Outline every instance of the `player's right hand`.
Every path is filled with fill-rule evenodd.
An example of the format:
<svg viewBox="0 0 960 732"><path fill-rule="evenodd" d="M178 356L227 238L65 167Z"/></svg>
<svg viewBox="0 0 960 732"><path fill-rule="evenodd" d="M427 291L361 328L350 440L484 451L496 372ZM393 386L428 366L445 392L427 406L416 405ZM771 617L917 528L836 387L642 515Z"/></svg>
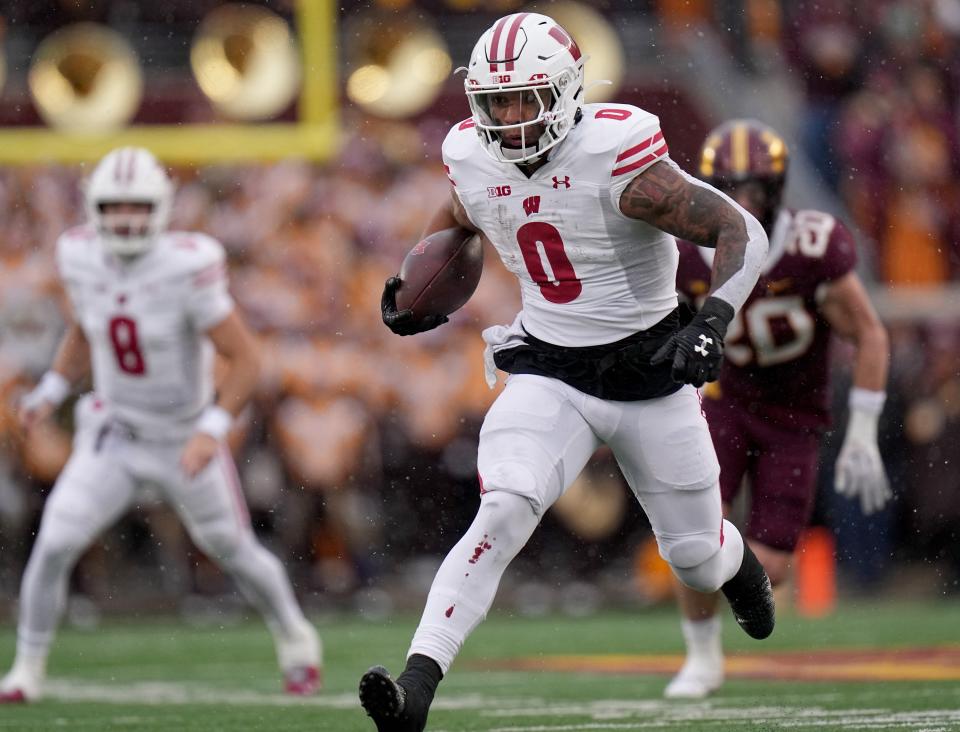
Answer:
<svg viewBox="0 0 960 732"><path fill-rule="evenodd" d="M411 335L430 330L448 322L448 317L440 315L427 316L418 321L414 319L412 311L408 309L398 311L396 303L396 293L402 284L402 280L396 275L386 280L381 299L381 308L382 320L393 333L403 336Z"/></svg>

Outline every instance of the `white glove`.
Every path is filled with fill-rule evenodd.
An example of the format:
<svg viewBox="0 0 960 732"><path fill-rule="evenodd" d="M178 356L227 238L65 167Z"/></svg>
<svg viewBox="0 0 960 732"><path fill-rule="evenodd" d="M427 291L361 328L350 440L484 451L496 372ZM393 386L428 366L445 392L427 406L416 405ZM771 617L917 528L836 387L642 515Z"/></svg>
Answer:
<svg viewBox="0 0 960 732"><path fill-rule="evenodd" d="M850 498L859 497L863 515L869 515L883 508L892 495L877 443L877 424L885 399L885 394L854 387L849 394L850 412L845 438L835 466L835 488L838 494Z"/></svg>

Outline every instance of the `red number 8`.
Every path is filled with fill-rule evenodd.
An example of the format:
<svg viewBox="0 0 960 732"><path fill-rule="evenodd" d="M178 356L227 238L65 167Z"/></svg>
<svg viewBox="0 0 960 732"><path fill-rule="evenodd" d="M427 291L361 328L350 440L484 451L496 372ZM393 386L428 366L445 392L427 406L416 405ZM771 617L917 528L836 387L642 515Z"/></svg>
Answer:
<svg viewBox="0 0 960 732"><path fill-rule="evenodd" d="M139 345L136 322L130 318L123 316L116 316L109 321L109 334L120 370L131 375L144 375L146 371L145 361Z"/></svg>

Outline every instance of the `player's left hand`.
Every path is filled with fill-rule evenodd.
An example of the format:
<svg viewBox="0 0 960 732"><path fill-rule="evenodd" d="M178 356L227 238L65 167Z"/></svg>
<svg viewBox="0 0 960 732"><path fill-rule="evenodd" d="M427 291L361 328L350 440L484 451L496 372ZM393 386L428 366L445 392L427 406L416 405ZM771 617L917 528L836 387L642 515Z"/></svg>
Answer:
<svg viewBox="0 0 960 732"><path fill-rule="evenodd" d="M204 432L196 432L187 443L181 455L180 463L183 471L190 478L194 478L208 465L215 455L219 447L219 441L211 435Z"/></svg>
<svg viewBox="0 0 960 732"><path fill-rule="evenodd" d="M861 508L864 515L869 515L882 509L892 497L891 491L877 443L877 414L866 413L861 410L852 409L844 441L835 468L835 488L838 494L850 498L859 497Z"/></svg>
<svg viewBox="0 0 960 732"><path fill-rule="evenodd" d="M656 365L672 359L672 377L676 382L692 384L698 388L708 381L713 381L719 376L723 350L723 340L729 323L733 318L735 313L731 305L716 297L708 297L703 306L686 327L675 333L652 357L651 364Z"/></svg>

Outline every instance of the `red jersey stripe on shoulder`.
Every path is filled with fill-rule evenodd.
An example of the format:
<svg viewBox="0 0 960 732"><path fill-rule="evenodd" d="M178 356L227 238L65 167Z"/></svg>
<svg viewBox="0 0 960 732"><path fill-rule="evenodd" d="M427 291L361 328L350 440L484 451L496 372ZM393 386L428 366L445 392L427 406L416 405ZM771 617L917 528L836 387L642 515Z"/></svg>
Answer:
<svg viewBox="0 0 960 732"><path fill-rule="evenodd" d="M622 153L617 157L615 162L620 162L637 154L651 145L656 143L663 139L662 131L658 131L655 135Z"/></svg>
<svg viewBox="0 0 960 732"><path fill-rule="evenodd" d="M665 142L664 144L652 152L638 160L630 164L613 170L612 177L618 176L635 170L665 155L669 151Z"/></svg>
<svg viewBox="0 0 960 732"><path fill-rule="evenodd" d="M498 49L501 35L506 24L510 17L505 15L497 24L494 31L489 52L490 72L497 72L499 60Z"/></svg>
<svg viewBox="0 0 960 732"><path fill-rule="evenodd" d="M459 123L457 129L460 131L476 127L476 122L471 118L467 118Z"/></svg>
<svg viewBox="0 0 960 732"><path fill-rule="evenodd" d="M208 266L196 274L193 278L192 284L196 287L204 287L225 278L226 274L226 266L221 261Z"/></svg>
<svg viewBox="0 0 960 732"><path fill-rule="evenodd" d="M515 47L516 41L520 26L529 13L518 13L510 28L507 38L505 56L508 60L504 71L513 71L515 68L514 60L516 55Z"/></svg>

